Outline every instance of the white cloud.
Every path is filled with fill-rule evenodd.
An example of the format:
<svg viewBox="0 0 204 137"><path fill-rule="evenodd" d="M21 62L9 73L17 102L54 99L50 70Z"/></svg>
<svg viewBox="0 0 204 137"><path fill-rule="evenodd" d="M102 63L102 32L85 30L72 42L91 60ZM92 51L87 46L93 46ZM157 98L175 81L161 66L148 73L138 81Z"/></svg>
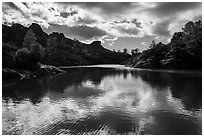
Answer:
<svg viewBox="0 0 204 137"><path fill-rule="evenodd" d="M188 3L178 3L180 4L172 3L114 3L53 3L43 2L33 3L29 2L25 4L20 2L10 3L6 3L2 3L3 18L3 22L13 22L20 23L26 26L34 22L38 23L45 28L49 28L50 24L65 25L71 27L81 25L85 25L92 28L96 27L106 32L108 37L104 38L103 36L88 39L85 41L89 41L92 39L97 39L104 40L112 45L117 40L110 38L111 40L108 39L109 36L120 37L132 37L155 36L157 40L161 40L163 42L167 42L170 36L176 31L180 31L184 24L190 20L192 20L197 16L202 15L202 6L197 6L199 5L193 2L191 7ZM133 20L138 21L134 25ZM164 8L169 6L170 4L169 9ZM68 14L72 12L76 14Z"/></svg>
<svg viewBox="0 0 204 137"><path fill-rule="evenodd" d="M113 36L109 35L105 35L107 36L103 37L102 42L105 43L110 46L113 46L116 40L117 42L118 38L118 37Z"/></svg>
<svg viewBox="0 0 204 137"><path fill-rule="evenodd" d="M141 42L141 46L142 45L146 46L148 44L145 42Z"/></svg>

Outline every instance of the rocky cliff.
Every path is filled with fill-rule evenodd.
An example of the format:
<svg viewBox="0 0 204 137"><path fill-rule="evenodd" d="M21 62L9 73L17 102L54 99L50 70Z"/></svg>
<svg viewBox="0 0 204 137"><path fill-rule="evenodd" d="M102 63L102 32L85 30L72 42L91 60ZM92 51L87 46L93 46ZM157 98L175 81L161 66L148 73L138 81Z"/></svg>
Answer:
<svg viewBox="0 0 204 137"><path fill-rule="evenodd" d="M113 52L107 49L106 49L102 46L100 41L95 41L89 44L83 43L77 40L73 40L69 38L66 38L63 33L54 32L50 35L46 34L38 24L33 23L30 27L25 27L19 24L14 24L10 27L5 25L2 25L3 32L2 33L2 39L4 46L8 45L8 46L13 48L16 49L22 48L24 38L26 34L29 29L32 29L33 33L34 33L37 40L45 49L45 57L41 59L41 63L46 64L58 66L82 65L99 64L119 64L124 61L131 57L131 55L127 54ZM7 57L3 56L3 61L7 63Z"/></svg>

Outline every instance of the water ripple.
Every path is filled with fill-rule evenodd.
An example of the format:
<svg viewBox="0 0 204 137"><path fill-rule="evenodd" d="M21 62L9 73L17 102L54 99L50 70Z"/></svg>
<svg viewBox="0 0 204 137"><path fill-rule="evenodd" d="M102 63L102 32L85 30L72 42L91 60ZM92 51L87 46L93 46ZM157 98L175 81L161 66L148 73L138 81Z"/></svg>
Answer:
<svg viewBox="0 0 204 137"><path fill-rule="evenodd" d="M132 70L126 71L122 69L86 68L81 69L72 69L71 73L45 78L33 79L25 81L19 81L14 84L3 86L2 113L2 134L32 134L45 135L50 134L63 135L67 134L72 135L107 135L118 134L122 135L133 134L202 134L202 98L200 94L202 93L202 87L200 83L201 79L190 75L175 73L153 72ZM74 78L72 74L77 75L77 79ZM35 83L35 89L31 89Z"/></svg>

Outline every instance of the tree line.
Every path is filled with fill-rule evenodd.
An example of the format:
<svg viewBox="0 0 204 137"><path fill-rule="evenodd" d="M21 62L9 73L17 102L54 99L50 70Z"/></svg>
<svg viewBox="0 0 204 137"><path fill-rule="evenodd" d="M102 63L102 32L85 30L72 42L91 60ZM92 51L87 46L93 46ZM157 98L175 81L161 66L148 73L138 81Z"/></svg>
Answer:
<svg viewBox="0 0 204 137"><path fill-rule="evenodd" d="M175 32L173 35L169 44L166 44L172 47L174 46L178 46L179 44L183 44L190 41L198 41L202 42L202 21L200 20L195 22L191 21L187 22L180 32ZM153 49L156 48L160 46L164 46L164 44L160 42L158 43L155 42L155 40L152 40L149 46L149 49ZM131 49L131 55L133 55L133 56L138 54L141 53L139 49L140 48L134 48L136 49ZM123 51L118 50L117 52L128 54L128 50L125 48L124 47ZM113 50L115 52L116 52L114 48Z"/></svg>

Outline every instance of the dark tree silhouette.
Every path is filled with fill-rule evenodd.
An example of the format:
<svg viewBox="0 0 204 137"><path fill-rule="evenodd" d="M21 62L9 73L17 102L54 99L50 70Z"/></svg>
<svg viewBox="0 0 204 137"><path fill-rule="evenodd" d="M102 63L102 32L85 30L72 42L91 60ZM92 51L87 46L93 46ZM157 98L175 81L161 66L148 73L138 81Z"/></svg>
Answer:
<svg viewBox="0 0 204 137"><path fill-rule="evenodd" d="M140 52L138 48L134 49L132 49L131 52L132 55L136 55Z"/></svg>
<svg viewBox="0 0 204 137"><path fill-rule="evenodd" d="M151 42L149 47L150 49L155 47L156 43L155 40L151 40L153 41Z"/></svg>
<svg viewBox="0 0 204 137"><path fill-rule="evenodd" d="M128 53L128 50L125 48L124 47L123 53L126 54Z"/></svg>

